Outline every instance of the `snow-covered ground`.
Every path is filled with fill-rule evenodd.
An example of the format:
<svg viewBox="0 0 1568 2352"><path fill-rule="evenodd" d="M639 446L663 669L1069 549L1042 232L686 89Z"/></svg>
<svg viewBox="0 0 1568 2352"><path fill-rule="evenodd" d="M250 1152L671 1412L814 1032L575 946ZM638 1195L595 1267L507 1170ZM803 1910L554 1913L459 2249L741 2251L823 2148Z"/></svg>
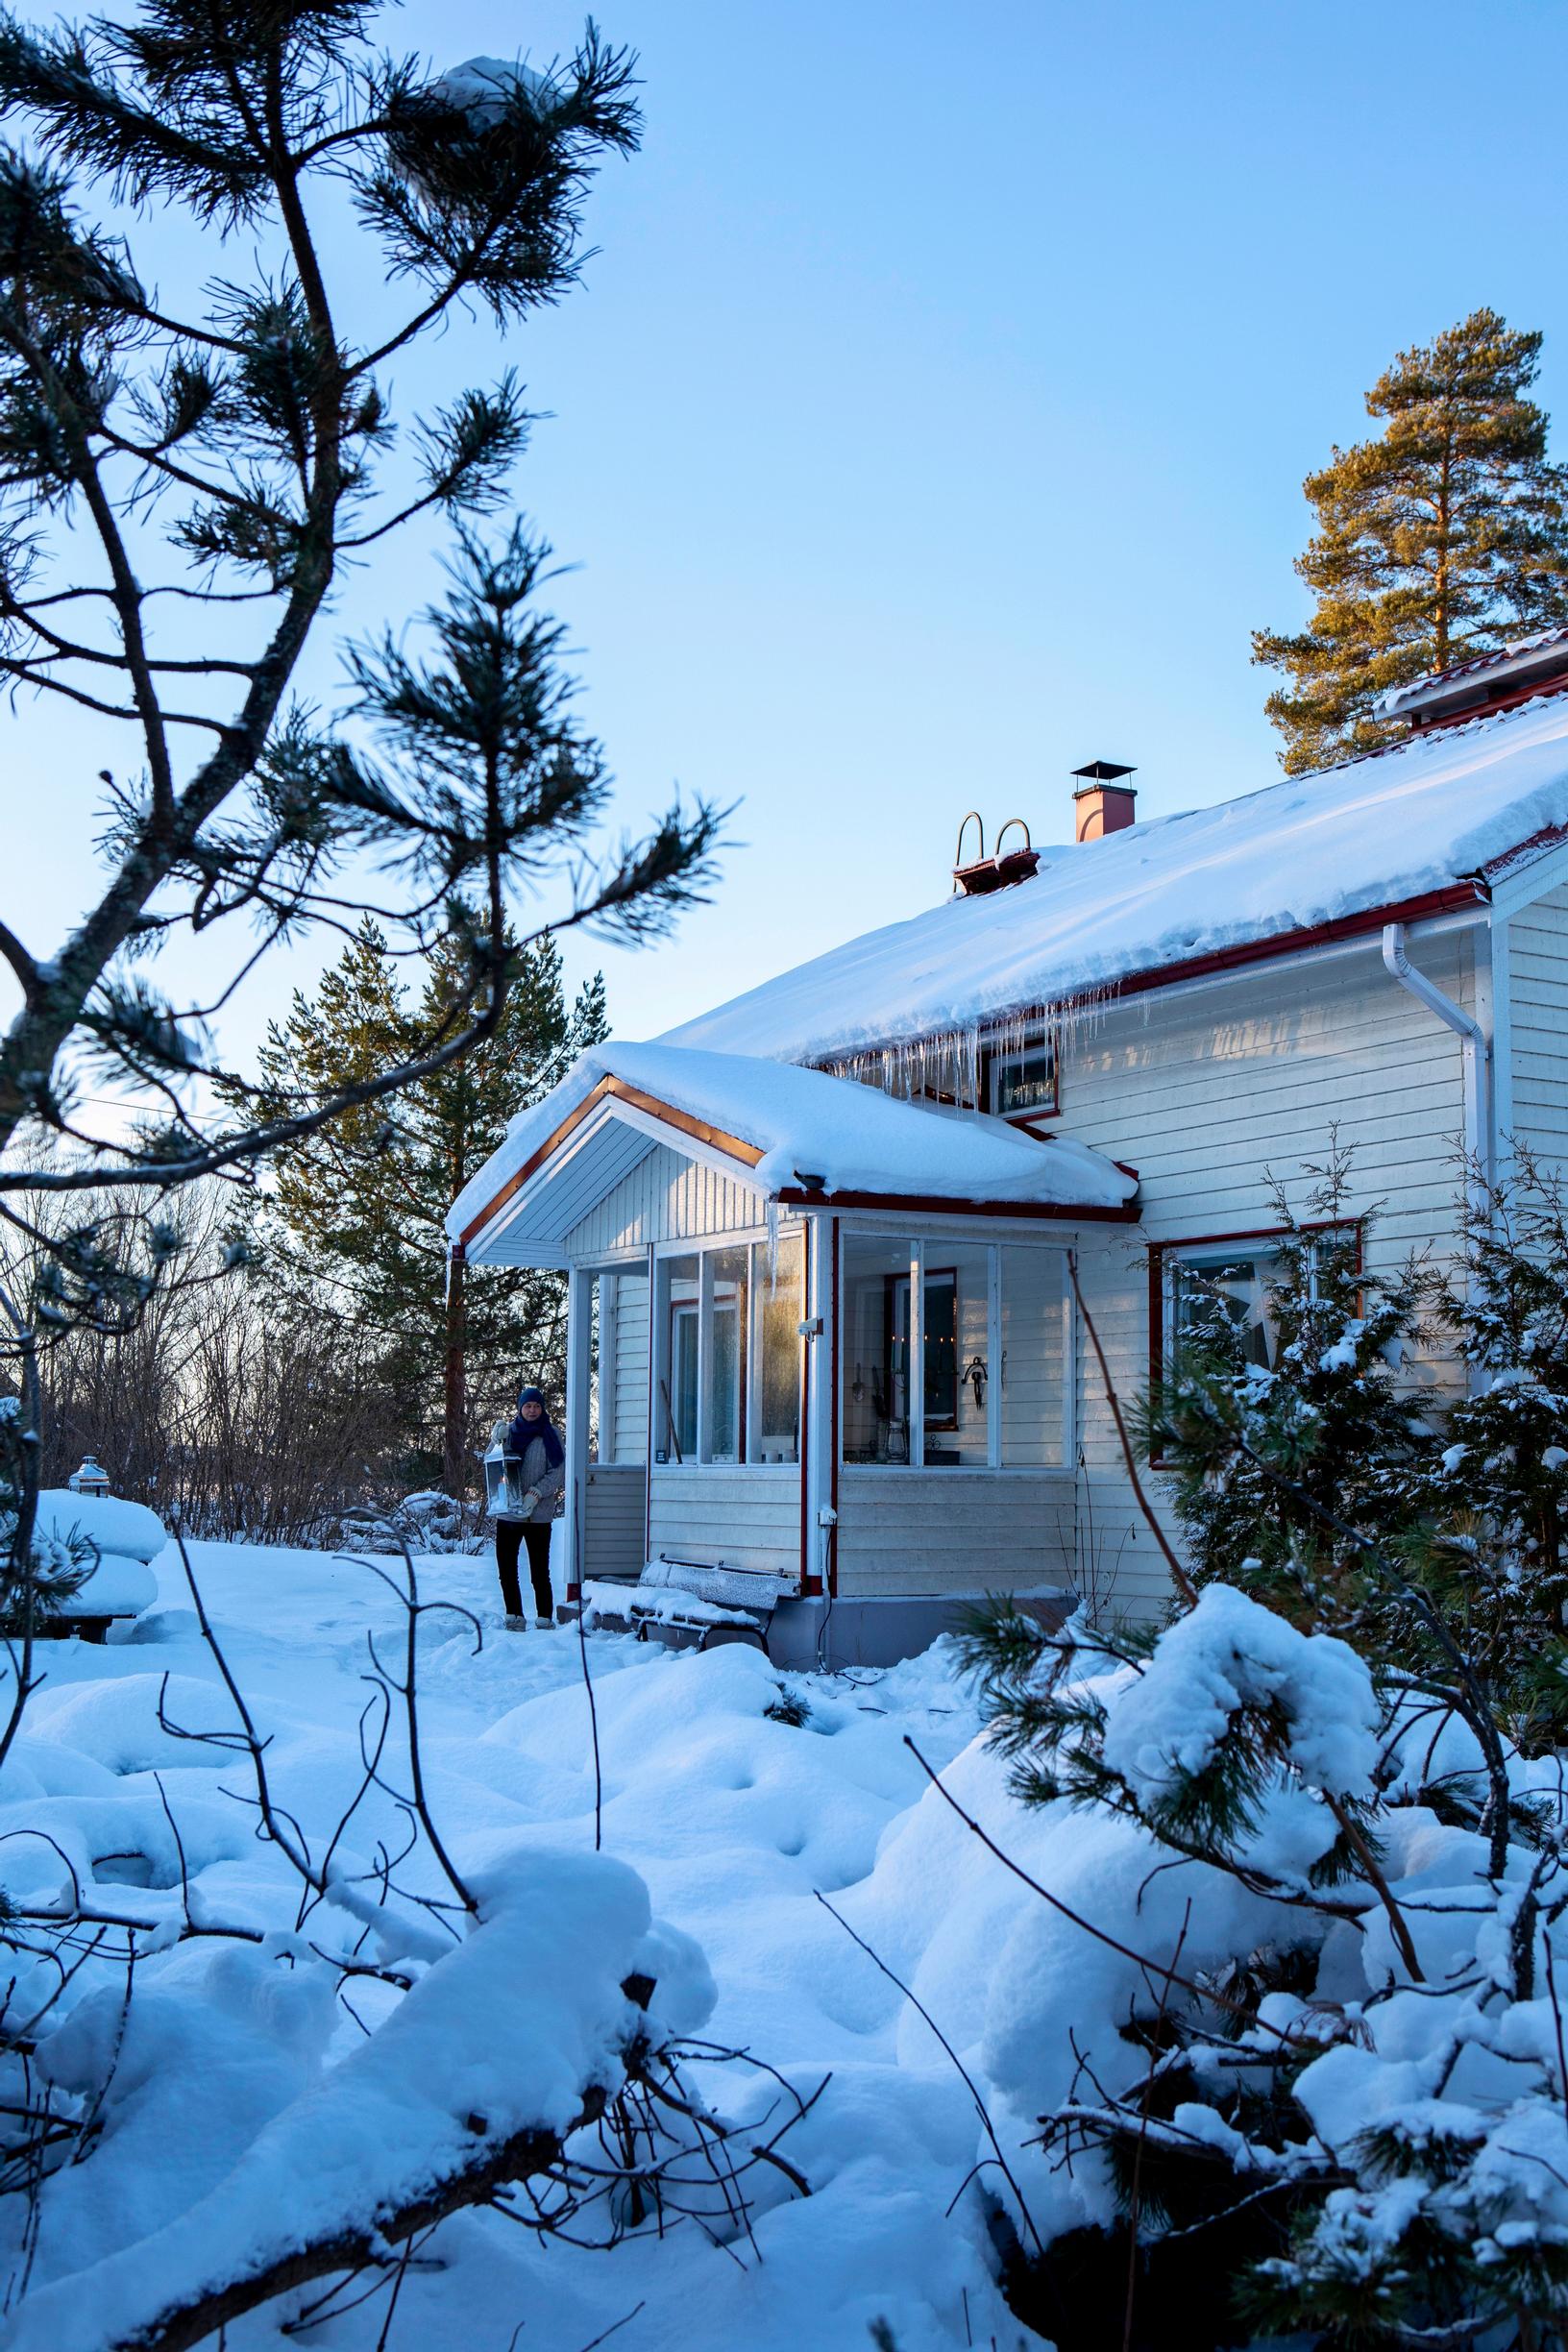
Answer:
<svg viewBox="0 0 1568 2352"><path fill-rule="evenodd" d="M604 1849L643 1875L657 1917L698 1939L718 1986L708 2037L753 2051L817 2102L783 2146L811 2186L803 2200L772 2175L749 2242L713 2245L697 2227L599 2252L538 2240L491 2213L452 2218L402 2288L388 2352L579 2352L607 2335L621 2352L864 2352L880 2319L901 2352L1033 2342L998 2297L982 2216L971 2191L946 2212L983 2152L971 2096L925 2025L815 1898L820 1889L892 1964L916 1978L940 2023L972 2052L982 2028L992 1962L1026 1899L932 1791L905 1735L942 1771L975 1739L978 1715L943 1647L883 1675L788 1678L811 1709L803 1727L770 1718L780 1678L749 1646L695 1656L598 1633L586 1644L598 1705ZM278 1861L255 1841L246 1759L171 1736L158 1711L193 1730L231 1728L234 1715L200 1632L176 1552L156 1562L160 1601L118 1642L48 1646L47 1677L0 1795L0 1832L49 1825L106 1896L150 1918L180 1903L173 1835L158 1850L159 1774L192 1881L192 1912L281 1924ZM455 1615L425 1618L418 1650L421 1718L431 1810L461 1870L523 1840L576 1855L593 1850L595 1780L576 1635L503 1631L489 1559L450 1556L419 1562L424 1598L447 1598L476 1612L484 1646ZM190 1554L205 1602L260 1730L278 1801L323 1840L357 1786L367 1633L402 1637L398 1602L366 1565L323 1555L205 1543ZM37 2295L83 2268L84 2242L112 2249L135 2233L135 2216L94 2217L64 2194L46 2217L31 2281ZM302 2296L230 2327L231 2350L289 2342L371 2352L384 2322L383 2299L287 2339L277 2332ZM183 2150L149 2151L146 2225L180 2212ZM4 1850L40 1899L61 1873L41 1840L17 1838ZM972 1802L997 1768L978 1752L959 1767ZM372 1849L378 1825L374 1801L355 1818L355 1849ZM338 2028L347 2050L360 2032L346 2017ZM105 2167L81 2167L83 2196Z"/></svg>

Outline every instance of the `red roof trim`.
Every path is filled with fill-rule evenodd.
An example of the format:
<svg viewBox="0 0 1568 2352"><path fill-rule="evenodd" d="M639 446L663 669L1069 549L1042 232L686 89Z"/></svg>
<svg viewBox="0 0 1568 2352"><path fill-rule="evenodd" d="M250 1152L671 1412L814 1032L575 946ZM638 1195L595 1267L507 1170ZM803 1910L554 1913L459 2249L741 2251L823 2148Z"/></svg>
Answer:
<svg viewBox="0 0 1568 2352"><path fill-rule="evenodd" d="M1048 1221L1135 1223L1141 1213L1136 1200L1115 1206L979 1200L951 1196L841 1190L822 1192L796 1186L781 1188L776 1196L781 1206L832 1210L838 1212L861 1210L929 1214L1003 1217Z"/></svg>
<svg viewBox="0 0 1568 2352"><path fill-rule="evenodd" d="M1142 992L1380 931L1389 922L1413 922L1487 903L1488 887L1480 878L1345 918L1251 941L1128 976L1110 984L1106 992L1113 997Z"/></svg>
<svg viewBox="0 0 1568 2352"><path fill-rule="evenodd" d="M521 1189L579 1124L607 1097L623 1100L675 1130L711 1146L746 1167L754 1167L763 1155L758 1147L668 1104L609 1073L602 1075L587 1096L567 1115L521 1166L464 1227L458 1242L460 1250L467 1247Z"/></svg>
<svg viewBox="0 0 1568 2352"><path fill-rule="evenodd" d="M1413 922L1487 904L1490 894L1487 882L1479 875L1469 881L1320 924L1300 927L1126 975L1091 992L1097 1003L1150 992L1377 932L1389 922ZM845 1059L847 1052L874 1052L911 1040L870 1039L823 1059L821 1067ZM990 1021L1031 1016L1041 1018L1049 1008L1022 1005L995 1009L980 1021L983 1030Z"/></svg>

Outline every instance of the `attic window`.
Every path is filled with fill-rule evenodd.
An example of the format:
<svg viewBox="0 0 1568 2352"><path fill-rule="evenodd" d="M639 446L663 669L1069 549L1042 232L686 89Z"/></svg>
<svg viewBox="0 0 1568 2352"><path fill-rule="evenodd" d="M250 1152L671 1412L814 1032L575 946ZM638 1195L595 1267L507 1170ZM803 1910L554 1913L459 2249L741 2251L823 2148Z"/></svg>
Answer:
<svg viewBox="0 0 1568 2352"><path fill-rule="evenodd" d="M985 1058L984 1107L989 1112L1028 1129L1036 1121L1054 1117L1060 1110L1057 1041L1053 1031L1020 1046L990 1049Z"/></svg>

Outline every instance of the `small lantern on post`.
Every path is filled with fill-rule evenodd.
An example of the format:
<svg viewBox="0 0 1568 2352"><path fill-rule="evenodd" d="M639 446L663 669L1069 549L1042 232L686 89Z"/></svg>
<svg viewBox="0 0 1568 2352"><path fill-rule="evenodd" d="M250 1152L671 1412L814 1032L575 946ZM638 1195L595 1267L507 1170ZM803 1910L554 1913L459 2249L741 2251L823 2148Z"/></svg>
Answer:
<svg viewBox="0 0 1568 2352"><path fill-rule="evenodd" d="M110 1493L110 1480L91 1453L85 1457L80 1468L69 1478L67 1484L70 1491L85 1495L108 1497Z"/></svg>

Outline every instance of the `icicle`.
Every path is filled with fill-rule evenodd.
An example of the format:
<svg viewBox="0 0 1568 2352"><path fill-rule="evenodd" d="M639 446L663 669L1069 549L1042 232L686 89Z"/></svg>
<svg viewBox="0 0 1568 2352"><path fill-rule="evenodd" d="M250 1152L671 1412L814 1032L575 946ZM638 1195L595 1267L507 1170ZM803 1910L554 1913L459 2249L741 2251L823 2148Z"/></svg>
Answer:
<svg viewBox="0 0 1568 2352"><path fill-rule="evenodd" d="M770 1194L765 1203L765 1222L767 1279L770 1291L775 1290L777 1286L777 1261L779 1231L779 1208L776 1196Z"/></svg>

